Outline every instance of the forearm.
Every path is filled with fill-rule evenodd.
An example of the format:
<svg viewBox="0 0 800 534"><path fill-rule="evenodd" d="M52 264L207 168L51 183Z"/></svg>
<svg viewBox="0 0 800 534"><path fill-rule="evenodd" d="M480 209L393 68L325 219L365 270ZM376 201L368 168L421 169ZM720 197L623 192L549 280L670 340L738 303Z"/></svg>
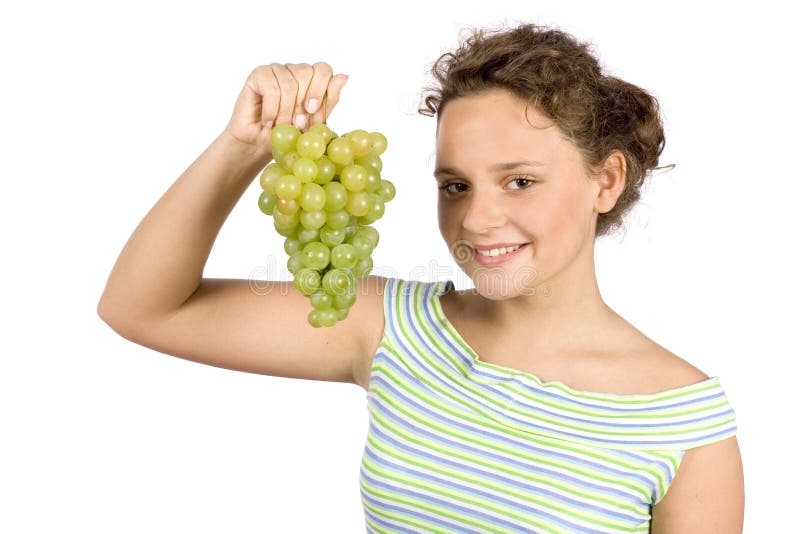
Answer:
<svg viewBox="0 0 800 534"><path fill-rule="evenodd" d="M203 270L214 242L224 222L255 176L271 159L271 153L247 148L223 131L172 185L138 225L120 254L112 270L98 305L98 313L106 319L144 317L153 317L169 313L179 308L197 289L202 279Z"/></svg>

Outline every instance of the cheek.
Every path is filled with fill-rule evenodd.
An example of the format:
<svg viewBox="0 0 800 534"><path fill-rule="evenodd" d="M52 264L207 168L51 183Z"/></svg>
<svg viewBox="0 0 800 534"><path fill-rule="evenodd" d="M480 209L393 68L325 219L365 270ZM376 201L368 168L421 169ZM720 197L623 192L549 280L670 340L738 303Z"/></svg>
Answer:
<svg viewBox="0 0 800 534"><path fill-rule="evenodd" d="M541 228L544 235L550 236L563 237L573 234L579 220L583 217L582 212L582 204L578 196L573 192L565 191L547 200L549 201L542 204L541 208L531 215L531 218L535 220L537 228Z"/></svg>
<svg viewBox="0 0 800 534"><path fill-rule="evenodd" d="M440 201L437 209L440 234L447 240L451 238L454 232L456 218L453 210L446 207L446 204Z"/></svg>

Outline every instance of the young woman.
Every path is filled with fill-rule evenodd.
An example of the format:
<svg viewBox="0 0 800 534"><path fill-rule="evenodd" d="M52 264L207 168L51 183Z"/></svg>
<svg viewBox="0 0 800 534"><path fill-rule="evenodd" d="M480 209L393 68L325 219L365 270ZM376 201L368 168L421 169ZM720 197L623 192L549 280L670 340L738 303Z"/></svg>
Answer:
<svg viewBox="0 0 800 534"><path fill-rule="evenodd" d="M529 24L496 32L478 31L433 65L436 82L420 112L437 118L435 177L439 183L439 228L456 261L475 283L475 290L455 291L451 280L431 283L375 276L360 278L358 296L348 318L330 328L312 328L307 321L309 301L288 282L270 281L268 291L253 292L247 280L208 279L201 276L217 232L251 181L271 159L270 128L288 122L304 130L327 120L347 79L324 63L259 66L249 75L226 128L160 199L136 229L115 264L98 307L98 314L123 337L159 351L210 365L268 375L355 383L367 391L370 422L361 471L361 491L368 532L619 532L696 533L742 532L744 492L734 413L719 382L648 338L603 302L596 279L593 252L596 238L615 230L638 199L644 177L656 166L665 141L656 100L644 90L603 73L589 47L563 32Z"/></svg>

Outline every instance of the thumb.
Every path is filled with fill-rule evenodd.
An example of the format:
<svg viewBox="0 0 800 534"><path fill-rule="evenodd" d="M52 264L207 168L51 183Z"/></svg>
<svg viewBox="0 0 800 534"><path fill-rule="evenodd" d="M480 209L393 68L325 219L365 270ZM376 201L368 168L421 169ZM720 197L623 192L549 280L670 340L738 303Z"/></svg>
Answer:
<svg viewBox="0 0 800 534"><path fill-rule="evenodd" d="M327 117L330 116L331 112L338 102L340 97L340 92L348 80L348 76L343 74L338 74L331 79L326 93L325 114L325 121L327 121Z"/></svg>

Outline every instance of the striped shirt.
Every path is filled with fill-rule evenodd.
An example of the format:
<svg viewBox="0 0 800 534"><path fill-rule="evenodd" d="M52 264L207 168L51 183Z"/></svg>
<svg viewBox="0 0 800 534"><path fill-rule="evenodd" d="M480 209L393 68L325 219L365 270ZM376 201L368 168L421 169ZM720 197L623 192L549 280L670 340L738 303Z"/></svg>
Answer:
<svg viewBox="0 0 800 534"><path fill-rule="evenodd" d="M453 281L423 282L389 278L384 293L386 328L372 365L367 397L369 425L360 471L361 499L364 507L367 532L461 533L514 532L568 533L649 532L651 506L664 498L686 450L736 435L735 415L717 378L657 393L623 395L575 390L560 382L545 382L529 373L483 362L443 314L439 296L454 289Z"/></svg>

